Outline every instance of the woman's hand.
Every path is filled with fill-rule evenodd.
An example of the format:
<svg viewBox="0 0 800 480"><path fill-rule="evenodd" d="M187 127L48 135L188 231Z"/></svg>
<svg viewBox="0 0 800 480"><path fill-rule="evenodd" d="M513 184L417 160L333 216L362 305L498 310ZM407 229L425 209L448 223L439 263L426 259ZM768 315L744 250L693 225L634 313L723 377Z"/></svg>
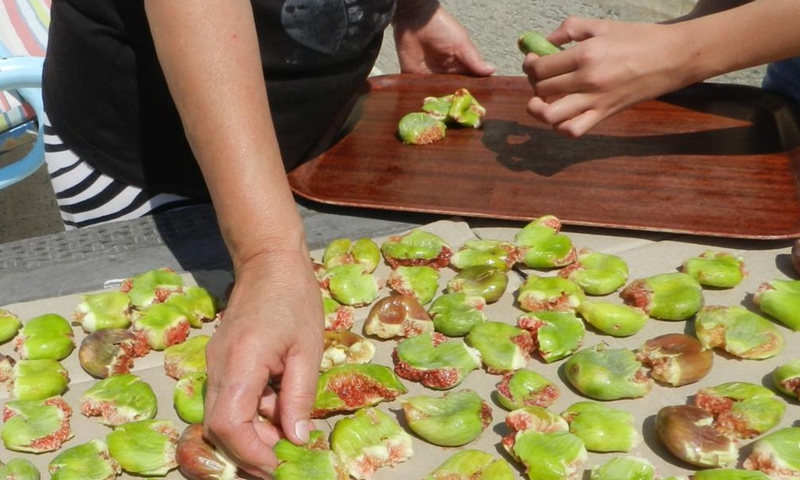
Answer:
<svg viewBox="0 0 800 480"><path fill-rule="evenodd" d="M664 25L575 18L569 18L546 38L557 45L565 45L570 42L579 42L563 51L543 57L530 54L524 59L523 70L528 76L535 93L528 104L528 111L536 119L552 125L558 133L578 138L602 120L643 100L651 99L699 80L686 66L693 52L691 40L682 35L680 24Z"/></svg>
<svg viewBox="0 0 800 480"><path fill-rule="evenodd" d="M304 227L288 183L272 121L252 6L249 0L145 0L145 8L161 66L184 125L186 136L202 171L217 214L219 225L233 264L236 283L219 327L207 346L208 377L204 434L250 474L265 477L278 465L272 447L284 435L295 444L304 444L308 437L308 422L315 395L323 341L324 318L319 286L314 278ZM281 377L280 393L270 388Z"/></svg>
<svg viewBox="0 0 800 480"><path fill-rule="evenodd" d="M271 447L284 435L297 444L308 442L309 416L314 401L323 343L324 320L319 286L313 273L310 258L306 252L292 252L281 256L273 254L252 259L238 269L234 288L218 329L212 337L207 347L208 379L205 424L206 435L247 471L258 476L269 474L278 464Z"/></svg>
<svg viewBox="0 0 800 480"><path fill-rule="evenodd" d="M394 40L402 73L435 73L462 74L476 76L489 76L495 72L495 67L486 63L471 40L466 29L436 2L426 2L432 6L430 13L421 7L417 12L407 11L395 16L393 26Z"/></svg>

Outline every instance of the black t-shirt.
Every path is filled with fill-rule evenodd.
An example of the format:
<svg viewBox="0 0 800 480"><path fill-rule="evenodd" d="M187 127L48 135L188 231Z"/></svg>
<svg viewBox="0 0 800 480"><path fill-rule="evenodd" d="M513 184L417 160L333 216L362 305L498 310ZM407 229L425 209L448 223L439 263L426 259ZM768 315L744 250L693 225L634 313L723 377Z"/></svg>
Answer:
<svg viewBox="0 0 800 480"><path fill-rule="evenodd" d="M191 152L156 56L143 5L143 0L52 0L48 48L43 77L43 96L49 120L66 145L96 169L125 182L159 192L169 192L195 197L207 197L207 191L198 166ZM327 146L341 129L353 103L376 59L384 31L395 9L395 0L252 0L273 119L286 169L290 169Z"/></svg>

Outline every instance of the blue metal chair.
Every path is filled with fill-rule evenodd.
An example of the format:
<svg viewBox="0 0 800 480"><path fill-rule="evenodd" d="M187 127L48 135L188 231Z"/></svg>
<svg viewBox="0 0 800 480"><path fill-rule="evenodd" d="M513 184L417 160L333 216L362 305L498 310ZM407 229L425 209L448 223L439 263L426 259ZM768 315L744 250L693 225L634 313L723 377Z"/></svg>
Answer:
<svg viewBox="0 0 800 480"><path fill-rule="evenodd" d="M24 56L12 57L0 44L0 57L5 57L0 59L0 90L16 90L22 98L26 102L32 107L38 119L43 118L44 112L41 89L43 58ZM37 138L32 149L22 158L0 169L0 189L5 188L22 180L32 174L44 164L43 122L39 121Z"/></svg>

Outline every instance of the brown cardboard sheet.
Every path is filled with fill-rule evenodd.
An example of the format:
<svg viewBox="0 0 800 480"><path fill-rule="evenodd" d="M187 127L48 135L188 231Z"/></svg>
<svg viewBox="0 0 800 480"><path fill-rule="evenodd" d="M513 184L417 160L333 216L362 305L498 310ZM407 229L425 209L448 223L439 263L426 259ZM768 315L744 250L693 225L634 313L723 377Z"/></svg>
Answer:
<svg viewBox="0 0 800 480"><path fill-rule="evenodd" d="M706 305L743 305L755 310L750 297L761 282L779 278L791 278L785 243L770 245L759 243L736 242L707 244L700 238L671 237L663 234L646 234L630 237L576 231L567 233L577 248L585 247L622 256L630 267L630 280L675 270L683 260L709 249L734 253L743 257L749 274L742 284L731 290L704 290ZM739 360L716 354L714 366L709 376L697 383L677 388L658 385L643 399L611 401L609 405L633 412L644 441L628 454L644 457L653 463L662 477L691 474L692 468L677 460L664 450L654 433L654 415L663 406L686 403L699 388L729 381L747 381L771 387L770 375L775 367L800 354L796 346L799 335L780 325L787 347L779 356L763 361ZM513 463L517 478L526 479L523 469L504 452L499 440L508 432L504 422L506 412L494 401L492 393L501 377L478 369L469 374L463 383L453 390L469 388L479 392L493 409L493 423L473 442L460 448L442 448L429 444L417 437L413 438L414 455L405 463L378 471L374 480L407 479L422 479L454 452L465 449L479 449ZM93 438L104 438L110 430L93 419L81 415L78 404L81 393L94 382L79 366L76 352L63 362L71 374L70 390L64 396L75 410L72 423L75 436L66 443L66 447L77 445ZM134 371L153 386L159 397L159 418L172 418L181 429L184 425L177 417L172 406L172 391L175 381L165 376L163 369L163 353L153 352L136 362ZM583 348L605 342L610 348L636 349L647 339L669 332L693 332L693 322L670 322L651 319L643 330L629 338L616 338L587 330ZM456 249L469 239L478 238L512 240L517 228L470 229L465 222L440 221L421 228L443 237ZM535 355L527 365L558 385L560 397L549 409L558 414L575 402L585 399L568 386L563 375L563 360L548 365ZM26 320L42 313L58 313L70 318L79 300L78 296L69 296L4 306ZM506 293L501 300L485 308L488 319L514 324L522 311L513 305L513 297L523 278L512 271ZM194 272L186 277L220 295L230 280L228 272ZM13 453L0 447L0 460L5 461L15 456L28 457L41 468L44 479L47 464L57 452L39 455ZM396 341L373 339L378 349L373 362L392 366L391 353ZM788 407L780 427L793 425L800 417L798 402L784 397ZM404 424L400 397L397 401L384 403L377 406ZM441 396L444 392L434 391L409 381L403 381L410 390L406 396L419 395ZM620 454L590 454L585 468L590 469ZM315 421L318 428L329 431L342 414ZM359 308L354 332L361 333L369 307ZM376 272L377 278L385 280L389 272L388 265L381 265ZM456 273L450 269L442 269L441 286ZM14 356L11 344L0 345L0 352ZM741 457L748 455L750 440L742 443ZM622 303L617 293L607 296L605 300ZM211 324L202 329L191 334L210 333ZM530 274L552 275L556 272L529 271ZM84 334L76 327L76 339L79 343ZM174 470L166 478L182 478ZM388 295L389 289L384 287L380 296ZM321 258L320 251L311 253L317 259Z"/></svg>

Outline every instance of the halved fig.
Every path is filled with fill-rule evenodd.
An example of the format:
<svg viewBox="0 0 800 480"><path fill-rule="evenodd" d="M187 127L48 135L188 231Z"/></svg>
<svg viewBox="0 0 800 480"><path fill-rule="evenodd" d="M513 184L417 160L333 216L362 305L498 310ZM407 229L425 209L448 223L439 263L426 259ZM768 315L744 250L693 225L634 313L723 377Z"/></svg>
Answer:
<svg viewBox="0 0 800 480"><path fill-rule="evenodd" d="M749 439L761 434L776 426L781 421L786 409L786 404L769 389L760 385L747 382L728 382L716 386L701 388L694 397L694 405L708 412L714 416L714 425L717 430L733 439Z"/></svg>
<svg viewBox="0 0 800 480"><path fill-rule="evenodd" d="M515 477L511 466L504 459L496 459L491 455L483 451L469 449L455 452L422 480L513 480Z"/></svg>
<svg viewBox="0 0 800 480"><path fill-rule="evenodd" d="M702 287L693 276L681 272L659 274L645 278L636 279L623 289L620 295L627 304L640 308L653 318L672 321L683 321L693 316L700 310L704 303Z"/></svg>
<svg viewBox="0 0 800 480"><path fill-rule="evenodd" d="M29 459L17 457L19 458L13 458L4 464L0 462L0 478L8 480L40 480L41 475L37 467Z"/></svg>
<svg viewBox="0 0 800 480"><path fill-rule="evenodd" d="M170 346L184 342L188 337L191 326L187 316L181 309L169 303L156 303L138 312L134 318L132 328L135 334L148 343L151 349L161 351Z"/></svg>
<svg viewBox="0 0 800 480"><path fill-rule="evenodd" d="M648 378L642 364L636 357L633 351L626 349L610 349L601 344L577 352L570 357L565 364L564 371L569 382L574 388L587 397L598 400L615 400L625 398L636 398L644 396L649 393L652 387L652 380Z"/></svg>
<svg viewBox="0 0 800 480"><path fill-rule="evenodd" d="M434 330L434 324L428 313L420 303L413 297L401 295L391 295L380 300L373 305L364 324L364 332L368 335L374 335L383 339L388 339L402 337L409 337Z"/></svg>
<svg viewBox="0 0 800 480"><path fill-rule="evenodd" d="M588 454L581 440L576 436L568 432L541 432L530 430L518 431L511 440L505 441L503 445L511 455L522 463L529 478L534 478L568 480L578 480L583 475L583 468L588 459Z"/></svg>
<svg viewBox="0 0 800 480"><path fill-rule="evenodd" d="M520 287L517 293L517 301L521 309L528 312L553 311L561 311L574 312L585 299L585 294L578 285L566 279L559 277L542 277L531 274Z"/></svg>
<svg viewBox="0 0 800 480"><path fill-rule="evenodd" d="M359 410L353 415L339 419L334 426L330 438L331 448L345 465L349 474L353 477L360 480L366 480L371 478L379 468L390 467L408 460L413 454L412 439L393 417L373 407Z"/></svg>
<svg viewBox="0 0 800 480"><path fill-rule="evenodd" d="M103 329L91 333L82 340L78 353L80 364L87 373L97 378L105 378L114 374L129 373L133 367L134 359L146 355L150 350L149 344L144 338L140 338L128 329Z"/></svg>
<svg viewBox="0 0 800 480"><path fill-rule="evenodd" d="M453 94L448 94L440 97L432 96L426 97L425 96L421 110L437 120L446 121L448 118L448 113L452 104Z"/></svg>
<svg viewBox="0 0 800 480"><path fill-rule="evenodd" d="M569 356L579 349L582 344L585 333L585 327L583 321L571 312L551 311L523 313L517 320L518 326L530 332L534 345L533 350L538 352L545 362L551 363Z"/></svg>
<svg viewBox="0 0 800 480"><path fill-rule="evenodd" d="M469 333L472 327L487 320L483 310L486 305L486 300L478 295L470 295L463 293L446 293L435 299L428 310L433 320L435 330L452 337L464 336Z"/></svg>
<svg viewBox="0 0 800 480"><path fill-rule="evenodd" d="M348 305L344 305L333 299L325 288L321 290L325 319L325 330L332 331L344 331L352 328L355 320L355 307Z"/></svg>
<svg viewBox="0 0 800 480"><path fill-rule="evenodd" d="M598 252L588 248L582 248L577 254L576 261L558 271L558 276L569 280L578 285L588 295L607 295L615 291L624 285L628 279L629 271L627 263L620 256Z"/></svg>
<svg viewBox="0 0 800 480"><path fill-rule="evenodd" d="M526 406L509 412L504 421L511 431L510 435L505 438L508 442L513 443L513 439L516 433L523 431L550 432L569 432L569 426L566 420L562 417L548 410L544 407L534 406Z"/></svg>
<svg viewBox="0 0 800 480"><path fill-rule="evenodd" d="M323 253L322 262L328 268L338 265L351 264L357 264L362 266L367 272L372 273L377 267L381 260L381 254L379 246L370 238L360 238L354 241L346 238L339 238L331 241L326 247Z"/></svg>
<svg viewBox="0 0 800 480"><path fill-rule="evenodd" d="M349 480L348 471L331 448L325 437L325 433L319 430L312 430L310 434L309 442L302 446L295 445L285 438L281 439L273 447L279 463L273 474L274 480L293 480L297 479L318 480Z"/></svg>
<svg viewBox="0 0 800 480"><path fill-rule="evenodd" d="M714 361L713 350L706 348L694 337L680 333L663 334L648 340L637 350L636 355L643 365L651 369L650 373L653 378L659 381L675 387L693 383L705 377L710 371Z"/></svg>
<svg viewBox="0 0 800 480"><path fill-rule="evenodd" d="M129 295L123 292L115 290L100 293L80 295L81 300L76 308L73 318L87 333L110 328L126 328L130 327L133 308Z"/></svg>
<svg viewBox="0 0 800 480"><path fill-rule="evenodd" d="M747 275L743 259L741 257L725 252L716 252L712 250L707 250L697 256L687 259L682 263L681 271L688 274L696 279L701 285L706 286L720 288L732 288L740 284Z"/></svg>
<svg viewBox="0 0 800 480"><path fill-rule="evenodd" d="M57 360L41 359L39 360L20 360L13 365L9 391L12 397L18 400L41 400L51 397L61 395L65 392L69 383L69 373Z"/></svg>
<svg viewBox="0 0 800 480"><path fill-rule="evenodd" d="M712 414L698 407L687 405L676 405L661 408L656 417L656 430L660 439L667 449L679 459L696 466L705 467L729 467L736 463L738 456L738 450L735 441L718 431L713 425L714 418Z"/></svg>
<svg viewBox="0 0 800 480"><path fill-rule="evenodd" d="M406 295L414 297L422 305L426 305L432 301L437 292L439 283L440 275L439 270L429 266L399 266L392 270L387 280L388 286L394 291L401 295Z"/></svg>
<svg viewBox="0 0 800 480"><path fill-rule="evenodd" d="M201 328L203 324L211 321L215 319L219 311L217 301L211 293L203 287L197 286L189 286L184 288L180 294L176 294L170 295L166 302L171 304L179 308L185 313L190 324L194 328Z"/></svg>
<svg viewBox="0 0 800 480"><path fill-rule="evenodd" d="M0 309L0 343L4 343L15 337L22 326L22 322L16 314L4 309Z"/></svg>
<svg viewBox="0 0 800 480"><path fill-rule="evenodd" d="M129 473L147 476L163 476L178 466L176 458L176 446L180 434L171 420L148 419L124 424L115 428L106 438L110 455L117 461L123 470Z"/></svg>
<svg viewBox="0 0 800 480"><path fill-rule="evenodd" d="M106 443L99 439L94 439L85 443L68 448L51 460L48 466L48 470L51 475L51 480L70 480L74 479L93 480L113 480L121 473L121 469L117 462L110 456Z"/></svg>
<svg viewBox="0 0 800 480"><path fill-rule="evenodd" d="M771 281L762 283L757 289L753 296L754 303L759 306L760 311L774 318L793 331L800 331L800 280L773 280Z"/></svg>
<svg viewBox="0 0 800 480"><path fill-rule="evenodd" d="M771 480L786 480L800 478L800 458L797 453L800 442L800 427L787 427L775 431L755 441L752 447L752 452L743 463L744 468L766 474Z"/></svg>
<svg viewBox="0 0 800 480"><path fill-rule="evenodd" d="M398 124L398 135L400 139L404 144L413 145L426 145L431 144L443 139L446 133L446 125L443 121L439 120L424 112L413 112L405 115L401 118Z"/></svg>
<svg viewBox="0 0 800 480"><path fill-rule="evenodd" d="M13 341L15 350L19 355L21 359L37 360L42 359L61 360L67 357L73 350L75 346L73 329L69 322L59 314L44 314L26 321Z"/></svg>
<svg viewBox="0 0 800 480"><path fill-rule="evenodd" d="M240 480L238 467L220 450L203 437L203 424L192 424L185 428L178 439L175 452L176 461L181 474L189 480Z"/></svg>
<svg viewBox="0 0 800 480"><path fill-rule="evenodd" d="M402 394L407 393L407 389L391 368L377 364L348 364L335 367L323 373L319 376L315 402L311 414L311 418L322 418L331 414L341 412L349 412L372 406L384 401L392 401Z"/></svg>
<svg viewBox="0 0 800 480"><path fill-rule="evenodd" d="M326 331L324 338L324 348L323 355L320 367L321 372L327 371L336 366L346 364L356 364L369 363L372 359L376 351L375 345L372 341L352 332L345 330L340 331Z"/></svg>
<svg viewBox="0 0 800 480"><path fill-rule="evenodd" d="M591 470L590 480L654 480L656 474L654 466L647 460L641 457L627 456L614 458L596 467Z"/></svg>
<svg viewBox="0 0 800 480"><path fill-rule="evenodd" d="M81 397L80 405L81 413L88 417L98 417L101 424L114 427L130 422L154 418L158 407L157 398L152 387L138 376L131 374L118 374L99 381L86 390Z"/></svg>
<svg viewBox="0 0 800 480"><path fill-rule="evenodd" d="M204 372L195 372L185 376L176 382L173 392L173 406L180 419L187 423L202 423L204 419L204 404L206 395L207 381L207 374Z"/></svg>
<svg viewBox="0 0 800 480"><path fill-rule="evenodd" d="M450 389L460 384L470 372L481 366L481 355L477 350L468 346L460 339L450 339L437 332L429 332L404 339L397 344L392 355L396 373L402 378L412 381L416 381L429 388L440 390Z"/></svg>
<svg viewBox="0 0 800 480"><path fill-rule="evenodd" d="M373 303L379 296L380 285L374 275L365 270L363 266L358 264L345 264L328 268L325 273L324 282L333 299L342 304L356 307L365 306Z"/></svg>
<svg viewBox="0 0 800 480"><path fill-rule="evenodd" d="M73 436L70 424L72 409L62 397L54 396L45 399L31 400L19 400L6 402L3 411L3 418L4 424L1 434L4 446L8 449L13 451L39 453L57 450L69 439Z"/></svg>
<svg viewBox="0 0 800 480"><path fill-rule="evenodd" d="M498 301L505 292L508 284L508 276L506 272L493 266L485 265L478 265L464 268L451 279L447 282L446 293L464 293L471 296L480 296L484 298L487 303L494 303Z"/></svg>
<svg viewBox="0 0 800 480"><path fill-rule="evenodd" d="M793 359L779 366L773 372L772 378L775 386L782 393L796 399L800 399L800 359Z"/></svg>
<svg viewBox="0 0 800 480"><path fill-rule="evenodd" d="M161 268L145 272L126 279L121 285L120 290L130 296L132 304L138 308L142 308L150 306L151 304L163 302L172 294L182 292L184 287L184 282L180 275L173 270L168 268Z"/></svg>
<svg viewBox="0 0 800 480"><path fill-rule="evenodd" d="M700 342L707 348L719 348L736 357L748 359L765 359L775 356L783 350L785 343L784 337L775 325L763 317L740 306L706 306L698 313L695 323L695 331Z"/></svg>
<svg viewBox="0 0 800 480"><path fill-rule="evenodd" d="M506 373L498 385L496 390L498 403L507 410L515 410L527 406L533 406L548 407L558 399L560 392L556 385L538 373L529 369L523 368L512 372Z"/></svg>
<svg viewBox="0 0 800 480"><path fill-rule="evenodd" d="M522 263L530 268L543 269L566 266L574 262L577 256L577 252L570 238L566 235L559 233L562 226L560 219L552 215L546 215L535 219L522 228L514 237L514 242L522 252Z"/></svg>
<svg viewBox="0 0 800 480"><path fill-rule="evenodd" d="M486 114L486 110L473 96L466 88L459 88L452 94L450 107L448 111L448 121L464 127L479 128L482 126L482 117Z"/></svg>
<svg viewBox="0 0 800 480"><path fill-rule="evenodd" d="M629 452L639 444L642 438L634 425L634 416L630 412L608 406L601 403L590 401L576 402L560 414L569 423L569 431L581 439L587 450L595 452Z"/></svg>
<svg viewBox="0 0 800 480"><path fill-rule="evenodd" d="M582 301L578 307L577 311L585 321L601 332L616 337L625 337L633 335L637 333L643 329L650 317L640 308L624 304L618 304L610 302L592 301Z"/></svg>
<svg viewBox="0 0 800 480"><path fill-rule="evenodd" d="M453 447L465 445L475 440L489 425L492 419L491 409L488 405L475 391L467 389L456 392L445 393L443 397L416 396L405 399L402 403L405 418L410 429L420 437L429 443L440 446Z"/></svg>
<svg viewBox="0 0 800 480"><path fill-rule="evenodd" d="M530 333L526 330L502 322L488 321L474 326L466 338L466 343L479 351L484 366L489 373L500 374L519 369L524 367L529 359L534 345Z"/></svg>
<svg viewBox="0 0 800 480"><path fill-rule="evenodd" d="M452 249L445 240L435 234L419 229L415 229L405 234L392 236L382 243L380 247L386 261L393 269L401 265L409 266L414 265L427 265L439 269L446 267L449 263L452 253Z"/></svg>
<svg viewBox="0 0 800 480"><path fill-rule="evenodd" d="M461 270L472 266L485 265L494 267L504 271L508 271L520 260L521 252L514 243L500 240L469 240L451 257L450 262L451 266L459 270Z"/></svg>
<svg viewBox="0 0 800 480"><path fill-rule="evenodd" d="M178 380L191 373L200 372L205 372L207 368L205 349L210 339L210 335L195 335L184 342L167 347L164 351L164 367L166 375L174 379Z"/></svg>

